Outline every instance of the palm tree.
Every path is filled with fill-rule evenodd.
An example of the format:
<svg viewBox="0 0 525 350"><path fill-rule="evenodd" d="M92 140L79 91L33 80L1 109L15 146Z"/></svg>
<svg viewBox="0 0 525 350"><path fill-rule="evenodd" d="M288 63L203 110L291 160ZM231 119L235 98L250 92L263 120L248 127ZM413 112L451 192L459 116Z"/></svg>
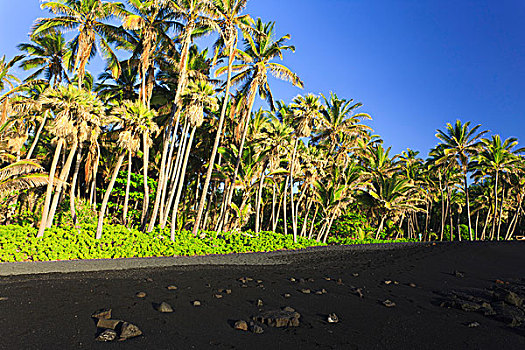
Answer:
<svg viewBox="0 0 525 350"><path fill-rule="evenodd" d="M6 194L21 190L43 186L48 184L49 178L48 174L42 172L44 169L36 160L26 159L8 165L0 169L0 197Z"/></svg>
<svg viewBox="0 0 525 350"><path fill-rule="evenodd" d="M230 96L230 91L232 80L232 76L233 66L237 50L238 34L238 27L245 33L250 31L253 21L249 15L243 15L242 13L247 4L247 0L217 0L212 3L211 9L213 17L215 20L219 29L219 41L215 45L217 50L215 57L221 54L228 56L227 77L222 107L214 143L208 167L205 181L192 233L197 236L200 225L208 191L221 138L225 118Z"/></svg>
<svg viewBox="0 0 525 350"><path fill-rule="evenodd" d="M310 137L315 123L317 123L322 111L322 107L319 98L311 93L305 96L296 96L290 106L292 112L293 124L295 124L295 137L294 148L289 171L290 199L294 242L297 242L297 217L295 212L293 195L294 183L294 167L296 167L296 158L299 141L302 138ZM286 209L286 198L284 201L284 206Z"/></svg>
<svg viewBox="0 0 525 350"><path fill-rule="evenodd" d="M109 69L99 75L98 78L99 82L95 86L95 90L98 94L100 98L107 102L121 102L127 100L134 100L138 98L137 90L140 85L138 78L138 69L134 67L132 63L128 60L120 63L122 68L121 73L116 79Z"/></svg>
<svg viewBox="0 0 525 350"><path fill-rule="evenodd" d="M173 209L171 229L171 239L175 241L175 234L177 219L177 214L186 172L189 156L193 141L196 129L201 126L204 121L205 112L210 113L217 109L217 102L215 96L214 98L215 91L212 85L206 81L191 82L183 96L183 101L186 108L186 117L192 130L186 147L184 159L182 163L182 168L178 179L176 179L178 186L177 195Z"/></svg>
<svg viewBox="0 0 525 350"><path fill-rule="evenodd" d="M82 149L84 142L98 137L101 129L101 122L105 116L105 107L100 99L93 93L82 89L78 89L70 85L67 87L60 87L56 90L48 90L41 98L40 103L47 109L53 112L55 116L53 123L53 132L58 138L71 146L70 151L65 164L61 171L59 178L61 181L57 185L53 202L46 219L43 217L42 221L47 220L46 227L51 227L60 196L63 185L68 178L73 160L78 148ZM74 198L76 181L70 185L70 199L72 215L75 222ZM78 175L78 169L74 172Z"/></svg>
<svg viewBox="0 0 525 350"><path fill-rule="evenodd" d="M512 172L514 166L520 159L515 155L518 153L523 152L524 149L512 150L517 146L518 142L516 138L509 138L502 142L500 135L495 135L490 139L480 139L484 146L475 159L476 163L472 166L482 171L483 173L492 175L494 180L494 208L498 208L498 186L500 181L499 174L508 173ZM491 237L494 237L495 229L497 225L497 215L494 215ZM499 238L499 231L498 233L498 240Z"/></svg>
<svg viewBox="0 0 525 350"><path fill-rule="evenodd" d="M238 172L242 156L242 152L254 103L257 93L262 98L267 100L272 110L275 108L273 96L268 81L268 71L276 78L291 82L295 86L302 88L303 83L298 76L285 66L271 61L277 57L283 60L283 52L288 51L295 52L295 47L283 44L290 39L290 35L286 35L278 39L275 39L275 22L266 23L265 25L259 17L254 28L254 34L245 36L245 51L239 51L241 63L233 66L233 70L239 72L232 79L233 84L241 82L246 82L241 88L241 93L247 97L247 110L241 122L244 126L244 130L240 143L237 161L232 179L233 184ZM233 193L233 186L228 189L227 199L225 204L227 209L230 205ZM221 74L225 72L225 68L217 69L217 74ZM225 210L224 218L226 219L229 211ZM223 219L222 223L228 220Z"/></svg>
<svg viewBox="0 0 525 350"><path fill-rule="evenodd" d="M443 142L439 145L443 146L444 156L439 162L444 162L450 159L457 163L461 169L464 177L464 190L466 197L466 202L468 222L470 240L473 240L470 210L467 175L469 170L468 166L470 158L476 155L479 150L479 138L489 131L485 131L477 132L481 125L470 128L470 122L463 123L458 119L453 127L449 122L444 131L438 129L436 136Z"/></svg>
<svg viewBox="0 0 525 350"><path fill-rule="evenodd" d="M125 101L113 110L113 114L119 121L121 127L117 143L118 150L120 149L118 158L102 202L98 220L96 235L96 239L100 239L102 235L104 218L108 203L117 177L127 152L134 153L139 149L141 139L144 140L143 135L146 135L146 142L151 143L151 137L160 130L153 120L156 116L156 112L149 109L140 102Z"/></svg>
<svg viewBox="0 0 525 350"><path fill-rule="evenodd" d="M31 37L32 43L23 43L17 46L19 50L25 52L28 56L21 62L20 66L25 70L38 69L24 80L31 81L43 75L50 85L55 89L65 78L69 83L69 78L67 74L67 63L69 59L70 52L66 46L66 42L62 34L55 29L44 35Z"/></svg>
<svg viewBox="0 0 525 350"><path fill-rule="evenodd" d="M114 72L116 77L120 74L120 70L117 57L108 43L115 41L119 36L123 35L123 31L112 25L102 22L110 19L114 17L122 17L127 14L122 3L97 0L58 0L56 1L49 1L42 4L40 7L53 13L58 17L50 18L42 18L37 20L32 31L31 36L36 37L63 29L69 30L78 29L78 34L74 39L72 43L72 47L74 59L72 67L78 74L78 86L82 88L85 72L85 68L89 60L97 50L96 41L98 35L98 45L103 52L105 58L108 62L108 66L115 67Z"/></svg>

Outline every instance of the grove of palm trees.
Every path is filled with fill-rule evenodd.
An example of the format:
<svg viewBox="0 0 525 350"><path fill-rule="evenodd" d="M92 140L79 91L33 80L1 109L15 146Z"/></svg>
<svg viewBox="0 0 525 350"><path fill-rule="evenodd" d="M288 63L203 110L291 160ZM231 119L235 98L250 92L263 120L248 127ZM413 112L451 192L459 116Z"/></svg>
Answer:
<svg viewBox="0 0 525 350"><path fill-rule="evenodd" d="M284 59L295 51L292 35L276 35L277 23L265 21L245 11L248 0L128 0L124 3L99 0L55 0L41 3L48 16L34 21L28 42L19 44L20 56L0 59L0 197L0 242L6 249L0 255L0 261L36 260L229 252L228 243L238 251L269 250L315 245L397 241L464 241L512 240L521 237L524 223L525 160L516 138L504 139L472 121L456 120L456 115L434 135L436 144L426 158L410 148L400 154L391 154L391 149L366 123L375 116L362 112L363 103L330 91L318 95L307 91L286 102L274 94L272 84L279 79L301 89L305 84ZM58 255L41 255L43 247L57 240L70 242L71 246ZM106 63L105 71L90 71L90 62L100 54ZM123 253L112 250L129 236L141 244L124 243ZM188 239L195 248L189 252L175 248ZM204 36L215 39L211 47L200 45ZM21 76L14 73L16 67L27 73ZM71 255L81 245L85 251Z"/></svg>

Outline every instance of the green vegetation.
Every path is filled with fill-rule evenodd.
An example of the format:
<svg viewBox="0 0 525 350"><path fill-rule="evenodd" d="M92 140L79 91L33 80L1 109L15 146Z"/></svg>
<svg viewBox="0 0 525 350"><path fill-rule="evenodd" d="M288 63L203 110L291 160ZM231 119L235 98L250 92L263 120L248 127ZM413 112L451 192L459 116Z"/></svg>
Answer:
<svg viewBox="0 0 525 350"><path fill-rule="evenodd" d="M287 102L277 100L271 89L276 78L302 89L302 78L281 62L295 51L290 35L278 36L275 22L266 22L244 13L247 0L135 0L124 3L98 0L55 0L42 3L49 17L36 20L28 42L17 46L23 54L12 59L0 58L0 223L7 226L2 231L4 260L44 259L218 253L296 248L316 244L347 244L404 240L508 240L523 229L523 202L525 194L525 161L516 139L490 135L479 125L458 121L436 132L438 142L425 161L411 148L395 156L366 123L372 116L359 111L363 104L334 94L302 94ZM106 61L106 69L95 76L88 71L91 59L99 48ZM199 37L210 34L216 41L212 47L201 47ZM29 73L24 81L12 73L17 65ZM267 103L264 108L254 110L258 97Z"/></svg>

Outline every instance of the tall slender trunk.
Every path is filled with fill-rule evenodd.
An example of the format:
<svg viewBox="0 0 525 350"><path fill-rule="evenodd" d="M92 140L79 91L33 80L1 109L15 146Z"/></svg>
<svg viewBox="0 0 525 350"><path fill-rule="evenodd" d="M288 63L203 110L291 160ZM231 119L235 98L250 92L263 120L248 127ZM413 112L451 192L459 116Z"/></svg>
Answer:
<svg viewBox="0 0 525 350"><path fill-rule="evenodd" d="M119 171L125 157L126 152L122 151L118 158L117 163L114 170L110 181L102 202L98 220L97 228L96 233L96 239L100 239L102 237L104 217L111 194L113 188L119 173Z"/></svg>
<svg viewBox="0 0 525 350"><path fill-rule="evenodd" d="M502 218L504 206L506 192L505 191L505 184L503 181L502 188L502 196L499 213L498 222L497 240L499 241L500 237L501 228Z"/></svg>
<svg viewBox="0 0 525 350"><path fill-rule="evenodd" d="M64 139L59 139L55 151L49 175L47 188L45 200L43 208L42 216L38 232L36 237L43 237L46 227L49 208L51 202L51 198L53 191L56 170L58 162L60 157L60 153L64 143Z"/></svg>
<svg viewBox="0 0 525 350"><path fill-rule="evenodd" d="M228 223L229 215L229 209L233 196L236 181L242 159L244 146L250 122L252 112L255 100L256 90L257 86L253 83L254 87L250 87L249 100L249 107L247 113L245 117L245 121L243 133L240 144L235 168L232 177L232 182L228 191L228 193L225 210L223 215L223 219L219 228L219 232L227 221Z"/></svg>
<svg viewBox="0 0 525 350"><path fill-rule="evenodd" d="M95 211L96 209L96 181L100 159L100 147L97 143L97 158L96 162L94 166L92 182L91 181L90 199L90 203L92 207L92 210Z"/></svg>
<svg viewBox="0 0 525 350"><path fill-rule="evenodd" d="M208 167L202 194L200 201L194 226L192 232L195 236L197 235L199 230L207 194L210 183L212 177L215 159L217 155L218 149L222 135L222 131L229 99L231 85L232 69L234 61L235 53L236 39L233 42L233 47L229 47L229 56L226 88L225 95L218 126L213 148Z"/></svg>
<svg viewBox="0 0 525 350"><path fill-rule="evenodd" d="M493 224L491 230L491 239L492 241L494 237L497 224L497 214L496 216L498 205L498 185L499 181L498 176L498 171L496 171L495 181L494 192L494 213Z"/></svg>
<svg viewBox="0 0 525 350"><path fill-rule="evenodd" d="M33 153L39 140L41 134L46 123L47 119L47 112L45 112L44 117L44 118L37 131L35 135L35 137L29 150L26 156L26 159L31 159Z"/></svg>
<svg viewBox="0 0 525 350"><path fill-rule="evenodd" d="M298 144L298 139L296 139L295 142L294 148L291 165L290 168L290 198L291 212L292 226L293 232L294 242L297 242L297 226L296 215L294 206L293 191L294 184L293 177L293 173Z"/></svg>
<svg viewBox="0 0 525 350"><path fill-rule="evenodd" d="M468 229L470 241L473 241L472 228L471 221L470 206L469 199L469 195L467 179L467 173L465 170L464 175L464 188L466 196L467 215L468 219ZM462 236L461 235L461 232L459 232L459 236Z"/></svg>
<svg viewBox="0 0 525 350"><path fill-rule="evenodd" d="M181 139L179 143L179 148L177 152L176 162L175 160L174 168L171 172L170 179L170 189L168 199L164 209L164 217L161 223L161 228L164 229L167 224L171 207L176 193L178 184L179 184L178 180L180 176L180 169L182 165L183 157L187 146L188 140L188 136L189 124L186 119L183 129Z"/></svg>
<svg viewBox="0 0 525 350"><path fill-rule="evenodd" d="M72 147L70 151L65 164L60 173L59 177L60 181L57 185L55 193L51 207L49 213L47 221L47 228L51 228L53 224L54 217L57 209L64 185L66 182L70 172L72 163L77 149L78 144L75 142Z"/></svg>
<svg viewBox="0 0 525 350"><path fill-rule="evenodd" d="M266 165L264 163L260 179L259 184L257 195L256 209L255 230L256 234L260 232L261 212L261 207L263 188L265 176L265 169Z"/></svg>
<svg viewBox="0 0 525 350"><path fill-rule="evenodd" d="M486 229L488 225L490 217L491 209L491 207L488 208L488 209L486 218L482 233L481 238L481 239L483 242L486 238Z"/></svg>
<svg viewBox="0 0 525 350"><path fill-rule="evenodd" d="M381 231L382 231L385 219L387 218L385 217L387 216L383 215L382 214L380 224L376 233L376 239L379 239Z"/></svg>
<svg viewBox="0 0 525 350"><path fill-rule="evenodd" d="M313 204L313 200L309 199L308 202L304 219L300 235L301 237L305 237L306 235L307 226L309 214L311 209L311 207Z"/></svg>
<svg viewBox="0 0 525 350"><path fill-rule="evenodd" d="M144 132L143 137L143 148L144 152L143 157L143 174L144 190L143 205L141 219L141 230L144 231L146 227L147 218L149 214L149 188L148 179L149 157L149 153L148 134Z"/></svg>
<svg viewBox="0 0 525 350"><path fill-rule="evenodd" d="M441 183L441 179L440 178L440 182L441 202L441 234L440 241L443 241L445 228L446 215L445 206L445 199L444 190Z"/></svg>
<svg viewBox="0 0 525 350"><path fill-rule="evenodd" d="M131 150L128 150L128 160L127 179L126 186L124 203L123 210L123 224L128 227L128 217L127 219L128 214L129 198L131 180L132 162L132 155Z"/></svg>
<svg viewBox="0 0 525 350"><path fill-rule="evenodd" d="M77 158L71 184L70 187L70 209L72 217L72 221L75 226L78 226L78 221L75 208L75 190L77 185L78 175L82 158L82 149L81 147L77 153Z"/></svg>
<svg viewBox="0 0 525 350"><path fill-rule="evenodd" d="M313 219L312 220L308 237L308 239L312 239L313 235L313 231L318 212L320 206L318 205L316 205L316 209L314 213Z"/></svg>
<svg viewBox="0 0 525 350"><path fill-rule="evenodd" d="M174 241L175 239L175 233L177 218L178 209L184 183L187 165L196 129L195 125L192 129L191 133L186 150L184 158L183 164L179 178L179 182L177 191L177 195L175 201L173 209L171 231L171 240Z"/></svg>
<svg viewBox="0 0 525 350"><path fill-rule="evenodd" d="M480 213L478 209L478 212L476 214L475 231L474 229L475 235L475 239L477 242L478 238L478 231L479 219Z"/></svg>

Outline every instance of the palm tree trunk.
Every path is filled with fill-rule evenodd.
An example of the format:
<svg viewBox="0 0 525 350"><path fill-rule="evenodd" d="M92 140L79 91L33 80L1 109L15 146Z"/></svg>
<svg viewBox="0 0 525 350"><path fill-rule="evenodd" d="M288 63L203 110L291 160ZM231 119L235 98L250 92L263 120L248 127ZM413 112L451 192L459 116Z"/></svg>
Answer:
<svg viewBox="0 0 525 350"><path fill-rule="evenodd" d="M143 157L143 172L144 192L143 205L141 219L141 230L144 231L146 227L147 218L149 214L149 189L148 178L149 156L149 151L148 136L145 132L143 135L143 148L144 152Z"/></svg>
<svg viewBox="0 0 525 350"><path fill-rule="evenodd" d="M382 215L381 219L380 224L376 233L376 239L379 239L380 233L382 231L385 219L386 219L386 216L384 215Z"/></svg>
<svg viewBox="0 0 525 350"><path fill-rule="evenodd" d="M291 165L290 168L290 196L291 212L292 226L293 232L294 242L297 242L297 225L294 205L293 192L294 183L293 178L293 173L296 155L298 144L298 139L296 139L295 142L294 148Z"/></svg>
<svg viewBox="0 0 525 350"><path fill-rule="evenodd" d="M131 150L128 150L128 163L127 178L125 194L125 197L123 209L123 224L128 227L128 217L127 219L128 214L129 198L131 180L132 162L132 155Z"/></svg>
<svg viewBox="0 0 525 350"><path fill-rule="evenodd" d="M308 237L308 239L312 239L313 235L313 231L318 212L320 206L318 205L316 205L316 209L314 213L313 219L312 220Z"/></svg>
<svg viewBox="0 0 525 350"><path fill-rule="evenodd" d="M52 194L55 181L55 175L58 162L60 157L60 153L64 143L64 139L59 139L55 151L50 171L45 200L43 208L42 216L37 237L43 237L46 228L49 209Z"/></svg>
<svg viewBox="0 0 525 350"><path fill-rule="evenodd" d="M306 212L303 223L300 235L301 237L305 237L306 236L306 232L308 220L309 215L311 208L311 207L313 204L313 200L309 199L308 202Z"/></svg>
<svg viewBox="0 0 525 350"><path fill-rule="evenodd" d="M440 241L443 241L444 237L445 225L446 217L445 204L445 200L444 191L441 184L441 180L440 179L440 183L441 201L441 234Z"/></svg>
<svg viewBox="0 0 525 350"><path fill-rule="evenodd" d="M90 198L90 203L92 206L92 208L95 212L96 208L96 200L97 202L96 195L96 178L97 176L100 159L100 147L97 143L97 158L96 162L94 166L93 174L93 178L91 183Z"/></svg>
<svg viewBox="0 0 525 350"><path fill-rule="evenodd" d="M78 221L75 208L75 191L77 184L78 175L82 158L82 149L81 147L77 153L77 158L70 188L70 209L72 217L72 221L75 226L77 227L78 225Z"/></svg>
<svg viewBox="0 0 525 350"><path fill-rule="evenodd" d="M468 219L468 225L469 235L470 241L473 241L472 229L471 222L470 206L469 199L469 195L467 179L467 172L465 172L464 175L464 188L466 196L467 215ZM460 235L461 237L461 232L459 232L459 237ZM460 236L460 240L461 240L461 238Z"/></svg>
<svg viewBox="0 0 525 350"><path fill-rule="evenodd" d="M189 128L189 124L186 119L183 129L181 139L179 142L179 147L174 167L171 172L170 178L169 180L171 184L169 192L168 201L165 206L164 211L164 217L161 223L161 228L164 229L167 224L171 207L176 193L179 182L178 180L180 176L180 169L182 164L183 158L183 154L185 153L188 141L188 137L187 136Z"/></svg>
<svg viewBox="0 0 525 350"><path fill-rule="evenodd" d="M491 239L492 241L495 235L495 231L497 224L497 214L496 216L498 205L498 180L498 171L496 171L496 173L495 180L496 178L494 189L494 214L493 223L491 231Z"/></svg>
<svg viewBox="0 0 525 350"><path fill-rule="evenodd" d="M126 151L122 151L118 158L117 163L114 170L110 181L102 202L98 220L97 228L96 233L96 239L100 239L102 237L104 217L111 194L113 188L119 173L119 171L125 157Z"/></svg>
<svg viewBox="0 0 525 350"><path fill-rule="evenodd" d="M227 78L225 95L218 126L213 148L208 167L202 194L199 205L192 233L196 236L200 227L201 218L204 210L204 206L206 202L206 198L211 179L212 177L215 159L217 155L218 149L222 135L222 130L228 105L231 85L232 70L235 54L235 49L234 45L236 45L235 41L233 41L233 45L229 49L229 56Z"/></svg>
<svg viewBox="0 0 525 350"><path fill-rule="evenodd" d="M497 240L499 241L500 240L500 236L502 219L504 204L506 192L505 194L505 184L503 181L502 188L502 196L499 213L498 222Z"/></svg>
<svg viewBox="0 0 525 350"><path fill-rule="evenodd" d="M477 242L478 238L478 232L479 218L480 214L479 209L476 215L475 231L475 239Z"/></svg>
<svg viewBox="0 0 525 350"><path fill-rule="evenodd" d="M486 237L486 229L488 225L490 217L491 209L491 207L489 207L487 211L487 214L485 222L482 233L481 238L482 241L484 241Z"/></svg>
<svg viewBox="0 0 525 350"><path fill-rule="evenodd" d="M26 159L31 159L33 153L39 140L41 134L46 123L47 119L47 112L45 112L44 117L44 118L37 131L35 135L35 137L29 150L26 156Z"/></svg>
<svg viewBox="0 0 525 350"><path fill-rule="evenodd" d="M219 231L221 231L224 224L228 222L229 216L229 209L232 199L235 187L237 177L242 159L244 146L247 134L249 128L250 120L255 100L256 90L251 88L250 88L249 107L245 119L244 129L239 148L238 153L236 164L232 178L232 182L228 191L228 193L223 219L219 228Z"/></svg>
<svg viewBox="0 0 525 350"><path fill-rule="evenodd" d="M66 182L70 172L73 159L77 149L77 143L75 142L72 147L69 154L65 164L61 172L59 178L61 183L58 183L48 217L47 222L47 228L52 228L53 222L55 216L56 210L58 206L62 191L63 186Z"/></svg>
<svg viewBox="0 0 525 350"><path fill-rule="evenodd" d="M184 158L183 164L179 178L179 182L177 191L177 195L175 201L173 209L172 219L171 234L171 240L174 241L175 239L175 233L177 218L178 209L184 183L188 161L193 141L196 129L195 125L192 129L191 133L186 150Z"/></svg>
<svg viewBox="0 0 525 350"><path fill-rule="evenodd" d="M260 232L261 212L261 207L263 188L265 176L265 165L264 163L259 183L259 186L257 194L256 211L255 228L255 232L258 233Z"/></svg>

